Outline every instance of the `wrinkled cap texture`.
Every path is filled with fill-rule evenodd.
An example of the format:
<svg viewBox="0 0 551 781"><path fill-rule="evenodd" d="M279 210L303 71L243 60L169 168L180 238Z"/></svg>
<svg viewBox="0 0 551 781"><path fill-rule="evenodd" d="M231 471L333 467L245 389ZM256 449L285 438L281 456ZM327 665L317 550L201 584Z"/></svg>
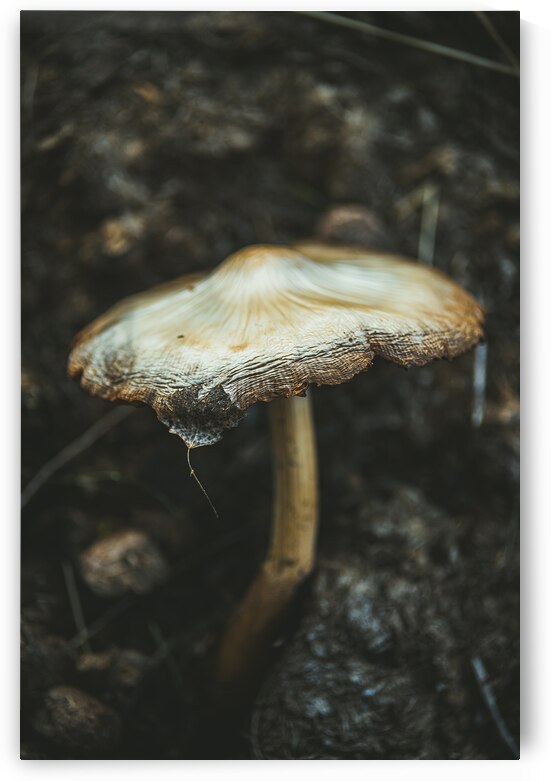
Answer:
<svg viewBox="0 0 551 781"><path fill-rule="evenodd" d="M339 384L370 367L376 354L403 366L422 365L436 358L452 358L477 344L482 339L483 310L469 294L437 270L411 260L357 248L306 242L292 246L261 245L248 247L231 256L209 274L187 276L122 301L82 331L75 339L69 361L69 372L89 392L108 400L150 405L165 424L191 447L217 442L224 429L235 425L246 409L256 402L304 394L310 384Z"/></svg>

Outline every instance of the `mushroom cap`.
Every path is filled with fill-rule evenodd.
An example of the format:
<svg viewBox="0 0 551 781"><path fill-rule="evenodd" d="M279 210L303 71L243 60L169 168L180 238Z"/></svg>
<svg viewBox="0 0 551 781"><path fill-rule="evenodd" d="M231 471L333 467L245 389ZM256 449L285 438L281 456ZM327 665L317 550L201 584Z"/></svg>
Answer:
<svg viewBox="0 0 551 781"><path fill-rule="evenodd" d="M73 344L67 371L90 393L109 400L150 405L165 424L191 447L217 442L225 428L234 426L247 408L258 401L304 394L310 384L339 384L370 367L376 354L403 366L423 365L436 358L452 358L477 344L483 338L483 310L473 297L439 271L414 261L356 247L327 245L311 241L289 246L264 245L250 246L232 255L210 273L189 275L122 301L80 332Z"/></svg>

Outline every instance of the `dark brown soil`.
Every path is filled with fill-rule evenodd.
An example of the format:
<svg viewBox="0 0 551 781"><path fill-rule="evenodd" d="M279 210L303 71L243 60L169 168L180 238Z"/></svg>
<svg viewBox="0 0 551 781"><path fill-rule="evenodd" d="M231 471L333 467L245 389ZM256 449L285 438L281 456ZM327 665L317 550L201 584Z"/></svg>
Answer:
<svg viewBox="0 0 551 781"><path fill-rule="evenodd" d="M519 338L518 79L291 13L31 13L22 15L23 483L113 408L87 396L64 375L70 341L80 328L122 297L192 270L210 268L243 244L292 241L311 234L326 209L348 202L367 209L371 244L415 257L420 241L423 192L439 203L433 263L479 297L487 308L487 346L476 354L409 371L381 362L344 386L315 389L322 508L318 568L299 599L253 706L240 723L224 723L208 708L209 662L225 621L262 559L270 521L271 471L265 408L259 403L220 444L194 453L194 466L220 515L216 518L188 473L185 448L146 409L105 419L105 433L27 494L22 516L22 756L26 758L514 759L519 730L518 467ZM349 13L354 18L505 63L505 55L474 13ZM518 51L519 15L499 12L488 17L512 50Z"/></svg>

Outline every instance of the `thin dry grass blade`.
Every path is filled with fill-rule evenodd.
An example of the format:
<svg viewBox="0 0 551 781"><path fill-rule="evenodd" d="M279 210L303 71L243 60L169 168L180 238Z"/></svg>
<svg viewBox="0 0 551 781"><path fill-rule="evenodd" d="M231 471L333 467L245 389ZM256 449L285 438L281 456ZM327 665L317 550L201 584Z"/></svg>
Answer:
<svg viewBox="0 0 551 781"><path fill-rule="evenodd" d="M418 247L418 259L429 265L433 265L434 259L436 236L438 222L439 208L439 195L438 188L432 184L426 184L424 188L421 217L421 224Z"/></svg>
<svg viewBox="0 0 551 781"><path fill-rule="evenodd" d="M77 586L73 566L67 561L62 561L61 565L66 587L76 629L79 634L86 637L83 644L86 651L92 650L88 642L86 623Z"/></svg>
<svg viewBox="0 0 551 781"><path fill-rule="evenodd" d="M480 657L476 656L471 659L472 668L484 702L493 720L501 738L508 748L515 759L519 759L519 749L506 724L500 712L484 663Z"/></svg>
<svg viewBox="0 0 551 781"><path fill-rule="evenodd" d="M519 73L519 64L518 59L499 33L488 16L485 11L475 11L476 16L492 38L497 44L505 56L509 61L517 73Z"/></svg>
<svg viewBox="0 0 551 781"><path fill-rule="evenodd" d="M484 421L487 373L487 343L482 343L475 348L473 360L473 397L471 415L471 423L474 428L480 427Z"/></svg>
<svg viewBox="0 0 551 781"><path fill-rule="evenodd" d="M493 61L486 58L439 44L381 28L375 25L348 18L332 12L310 11L298 11L296 12L325 22L349 28L397 43L449 58L465 62L475 66L482 67L503 73L512 76L519 76L518 70L509 65Z"/></svg>
<svg viewBox="0 0 551 781"><path fill-rule="evenodd" d="M42 486L58 471L70 461L87 449L111 429L135 411L132 407L119 407L105 415L80 436L57 453L54 457L44 464L26 486L21 494L21 508L23 509Z"/></svg>

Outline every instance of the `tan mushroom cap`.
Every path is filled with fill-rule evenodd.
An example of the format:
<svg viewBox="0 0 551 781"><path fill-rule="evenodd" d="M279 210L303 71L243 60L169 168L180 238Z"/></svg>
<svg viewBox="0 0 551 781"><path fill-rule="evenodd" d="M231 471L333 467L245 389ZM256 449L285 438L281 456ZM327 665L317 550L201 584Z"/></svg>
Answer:
<svg viewBox="0 0 551 781"><path fill-rule="evenodd" d="M88 392L110 400L151 405L163 423L192 447L216 442L225 428L236 425L243 412L255 402L303 394L309 384L339 384L370 367L376 354L403 366L422 365L436 358L452 358L477 344L483 336L483 311L475 299L437 270L405 259L353 247L306 242L292 246L261 245L248 247L230 256L209 274L187 276L122 301L82 331L75 340L69 360L69 372Z"/></svg>

